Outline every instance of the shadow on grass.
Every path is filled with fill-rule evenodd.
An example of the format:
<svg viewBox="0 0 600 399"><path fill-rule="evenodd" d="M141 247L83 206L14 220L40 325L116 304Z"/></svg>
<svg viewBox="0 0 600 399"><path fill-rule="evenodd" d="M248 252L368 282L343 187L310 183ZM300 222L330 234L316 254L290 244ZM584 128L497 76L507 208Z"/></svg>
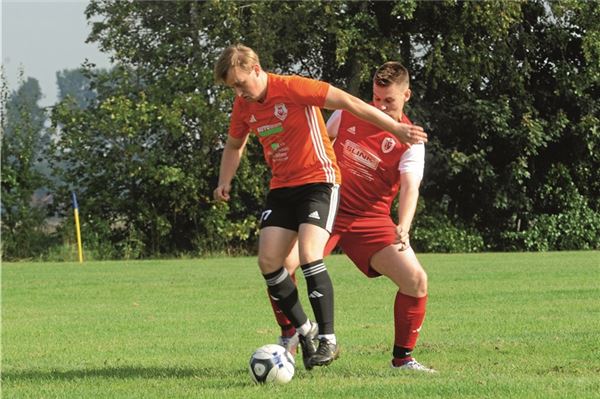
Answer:
<svg viewBox="0 0 600 399"><path fill-rule="evenodd" d="M187 378L220 380L239 379L240 375L246 374L247 370L237 369L207 368L151 367L121 366L116 367L94 368L67 370L36 370L6 371L2 372L1 378L2 382L13 382L21 380L71 380L88 378L141 379L183 379Z"/></svg>

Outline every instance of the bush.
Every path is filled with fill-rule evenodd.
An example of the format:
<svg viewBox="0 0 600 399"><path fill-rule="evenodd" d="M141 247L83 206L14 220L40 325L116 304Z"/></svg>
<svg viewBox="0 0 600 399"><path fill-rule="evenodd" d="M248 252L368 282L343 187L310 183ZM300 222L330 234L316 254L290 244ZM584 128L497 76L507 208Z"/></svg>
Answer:
<svg viewBox="0 0 600 399"><path fill-rule="evenodd" d="M581 250L600 249L600 213L590 208L585 198L580 196L574 205L563 212L555 214L542 214L533 218L529 223L529 227L525 230L520 232L505 232L502 237L508 241L508 249L516 250L539 251L566 250Z"/></svg>
<svg viewBox="0 0 600 399"><path fill-rule="evenodd" d="M422 215L415 217L411 237L411 244L417 252L437 252L446 253L459 252L463 253L476 252L481 252L484 248L484 242L482 236L474 229L461 225L457 222L451 221L449 217L443 214L438 214L434 216L430 215Z"/></svg>

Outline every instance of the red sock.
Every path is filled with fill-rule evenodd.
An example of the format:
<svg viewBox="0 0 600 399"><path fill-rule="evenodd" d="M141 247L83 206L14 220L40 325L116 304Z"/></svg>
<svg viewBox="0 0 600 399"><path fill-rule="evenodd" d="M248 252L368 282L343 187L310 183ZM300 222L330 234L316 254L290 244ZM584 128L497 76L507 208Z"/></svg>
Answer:
<svg viewBox="0 0 600 399"><path fill-rule="evenodd" d="M398 291L395 300L394 309L395 331L394 349L399 348L404 348L412 351L416 344L425 315L427 296L418 298L402 294ZM407 357L408 353L403 356L398 356L399 354L394 353L394 357Z"/></svg>
<svg viewBox="0 0 600 399"><path fill-rule="evenodd" d="M270 301L276 320L278 324L281 328L281 336L286 337L291 337L295 334L296 330L289 319L285 315L281 310L278 305L276 301L275 302L267 292ZM295 274L290 275L295 285L296 281Z"/></svg>

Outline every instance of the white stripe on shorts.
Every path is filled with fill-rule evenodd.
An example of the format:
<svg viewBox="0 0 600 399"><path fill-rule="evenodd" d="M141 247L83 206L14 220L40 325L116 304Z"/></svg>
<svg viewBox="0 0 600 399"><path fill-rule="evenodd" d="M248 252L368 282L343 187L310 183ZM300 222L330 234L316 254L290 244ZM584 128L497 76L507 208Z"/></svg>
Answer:
<svg viewBox="0 0 600 399"><path fill-rule="evenodd" d="M325 227L328 232L332 232L336 214L337 214L339 190L339 185L335 183L332 187L331 192L329 212L327 218L326 227Z"/></svg>

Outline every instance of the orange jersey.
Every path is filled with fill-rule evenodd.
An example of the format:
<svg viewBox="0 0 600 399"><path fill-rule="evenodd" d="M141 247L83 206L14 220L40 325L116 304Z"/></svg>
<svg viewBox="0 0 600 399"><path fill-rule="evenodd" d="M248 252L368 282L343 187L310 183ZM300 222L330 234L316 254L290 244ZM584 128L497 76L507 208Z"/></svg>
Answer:
<svg viewBox="0 0 600 399"><path fill-rule="evenodd" d="M329 87L328 83L297 76L283 76L269 73L268 77L266 98L261 102L249 102L236 96L232 112L229 133L233 138L242 138L251 133L256 135L263 147L264 158L273 172L269 188L290 187L313 183L326 183L339 184L341 179L335 156L320 109L324 104Z"/></svg>

